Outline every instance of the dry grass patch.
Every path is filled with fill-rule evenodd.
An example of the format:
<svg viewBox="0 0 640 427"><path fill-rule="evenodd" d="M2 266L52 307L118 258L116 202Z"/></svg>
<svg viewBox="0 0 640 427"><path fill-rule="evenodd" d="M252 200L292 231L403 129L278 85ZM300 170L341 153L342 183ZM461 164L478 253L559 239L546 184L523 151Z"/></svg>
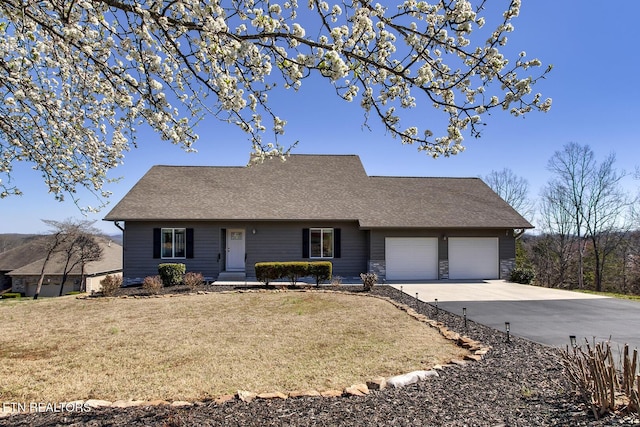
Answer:
<svg viewBox="0 0 640 427"><path fill-rule="evenodd" d="M389 376L432 366L465 355L466 351L446 340L435 330L413 319L386 301L362 296L306 292L279 293L215 293L206 295L143 299L95 299L81 300L69 297L0 303L0 316L4 321L5 331L0 337L0 401L64 401L93 398L108 399L139 399L198 400L244 389L259 392L342 388L378 375Z"/></svg>

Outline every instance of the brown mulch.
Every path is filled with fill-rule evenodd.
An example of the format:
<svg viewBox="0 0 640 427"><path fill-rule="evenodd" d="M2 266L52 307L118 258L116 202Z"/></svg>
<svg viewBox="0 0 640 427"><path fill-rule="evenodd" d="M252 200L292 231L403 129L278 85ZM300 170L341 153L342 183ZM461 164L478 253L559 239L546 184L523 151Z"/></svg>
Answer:
<svg viewBox="0 0 640 427"><path fill-rule="evenodd" d="M463 321L459 316L440 310L436 317L435 308L387 286L377 286L372 292L389 297L413 307L418 311L445 323L451 329L493 347L482 361L448 368L437 377L399 389L388 389L373 392L363 397L319 398L292 398L284 400L256 400L250 403L235 400L219 405L210 401L189 407L151 406L120 409L112 408L95 409L85 413L42 413L15 415L0 419L0 426L146 426L150 425L177 426L379 426L383 425L406 426L585 426L640 425L639 418L622 414L609 416L596 421L592 414L568 388L562 374L558 350L515 337L507 343L505 333L468 321L466 329ZM210 291L235 289L213 285L201 288ZM129 295L141 294L139 287L122 290ZM173 288L163 292L188 292L187 288ZM340 289L351 291L362 288L343 285Z"/></svg>

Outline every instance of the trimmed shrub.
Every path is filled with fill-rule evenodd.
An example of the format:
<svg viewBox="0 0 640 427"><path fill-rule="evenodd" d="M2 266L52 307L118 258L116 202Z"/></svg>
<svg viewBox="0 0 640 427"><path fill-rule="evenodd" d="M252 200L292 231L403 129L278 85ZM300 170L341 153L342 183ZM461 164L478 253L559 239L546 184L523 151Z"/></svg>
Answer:
<svg viewBox="0 0 640 427"><path fill-rule="evenodd" d="M142 288L146 291L152 294L157 294L163 286L163 282L160 276L148 276L143 280Z"/></svg>
<svg viewBox="0 0 640 427"><path fill-rule="evenodd" d="M301 277L309 276L313 276L318 286L322 281L331 280L332 266L331 262L325 261L320 261L316 262L260 262L255 264L256 279L268 285L271 281L286 278L294 285Z"/></svg>
<svg viewBox="0 0 640 427"><path fill-rule="evenodd" d="M163 264L158 264L158 272L161 280L164 286L173 286L177 285L181 283L186 270L185 264L177 263L167 263Z"/></svg>
<svg viewBox="0 0 640 427"><path fill-rule="evenodd" d="M116 292L121 286L123 281L121 276L112 275L108 275L100 281L102 288L102 292L103 296L114 296Z"/></svg>
<svg viewBox="0 0 640 427"><path fill-rule="evenodd" d="M22 296L22 294L17 292L8 292L0 296L3 299L20 299Z"/></svg>
<svg viewBox="0 0 640 427"><path fill-rule="evenodd" d="M282 262L283 268L282 272L284 275L283 277L289 278L291 285L295 285L297 281L301 278L309 275L309 262Z"/></svg>
<svg viewBox="0 0 640 427"><path fill-rule="evenodd" d="M532 269L528 268L516 268L511 271L510 277L510 281L521 284L531 284L535 278L535 273Z"/></svg>
<svg viewBox="0 0 640 427"><path fill-rule="evenodd" d="M364 289L365 291L369 291L376 285L378 281L378 277L376 273L370 272L368 273L361 273L360 276L363 283Z"/></svg>
<svg viewBox="0 0 640 427"><path fill-rule="evenodd" d="M255 264L255 268L256 276L257 280L264 283L268 286L271 281L279 279L281 276L281 264L273 262L260 262Z"/></svg>
<svg viewBox="0 0 640 427"><path fill-rule="evenodd" d="M317 262L310 262L308 269L308 274L313 277L315 281L317 287L321 283L332 279L332 263L328 261L319 261Z"/></svg>
<svg viewBox="0 0 640 427"><path fill-rule="evenodd" d="M186 273L183 279L183 283L192 291L193 291L198 287L203 284L204 280L203 274L199 273L189 272L187 273Z"/></svg>

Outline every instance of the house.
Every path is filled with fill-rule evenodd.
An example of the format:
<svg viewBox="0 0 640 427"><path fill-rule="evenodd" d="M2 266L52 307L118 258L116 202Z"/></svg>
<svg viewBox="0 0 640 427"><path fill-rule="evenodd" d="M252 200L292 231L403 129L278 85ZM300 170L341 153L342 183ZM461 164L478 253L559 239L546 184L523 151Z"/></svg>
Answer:
<svg viewBox="0 0 640 427"><path fill-rule="evenodd" d="M35 236L25 239L24 243L0 253L0 291L12 288L12 278L8 275L11 271L24 266L41 258L44 245L44 237L40 236Z"/></svg>
<svg viewBox="0 0 640 427"><path fill-rule="evenodd" d="M520 215L478 178L441 178L368 176L356 155L292 155L285 161L273 159L243 167L153 166L105 217L123 230L124 259L123 263L125 284L141 281L145 276L157 274L158 263L177 262L186 264L187 271L199 272L212 279L255 277L254 263L267 261L332 260L334 276L356 277L362 272L373 271L386 280L488 279L507 278L515 263L515 238L532 225Z"/></svg>
<svg viewBox="0 0 640 427"><path fill-rule="evenodd" d="M84 276L80 265L73 268L69 274L64 286L63 294L73 291L82 291L82 280L84 279L86 292L90 293L101 290L100 281L109 274L114 275L122 275L122 269L123 247L107 239L100 238L98 242L103 250L101 260L89 262L84 266ZM12 283L12 292L18 292L28 296L34 296L45 258L40 251L38 259L8 273ZM66 257L60 252L53 254L46 266L44 282L39 295L43 297L50 297L59 295Z"/></svg>

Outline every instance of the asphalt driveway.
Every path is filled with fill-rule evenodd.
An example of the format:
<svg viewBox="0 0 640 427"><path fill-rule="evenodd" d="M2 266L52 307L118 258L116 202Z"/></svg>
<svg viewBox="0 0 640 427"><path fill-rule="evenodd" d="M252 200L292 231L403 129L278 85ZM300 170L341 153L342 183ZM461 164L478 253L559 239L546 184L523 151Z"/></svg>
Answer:
<svg viewBox="0 0 640 427"><path fill-rule="evenodd" d="M622 348L626 342L633 348L640 348L640 302L631 301L561 290L516 284L498 280L461 282L443 281L428 283L396 283L390 284L415 298L416 292L420 300L434 305L437 298L439 308L460 315L466 307L467 319L504 331L506 322L510 322L511 334L523 337L536 342L558 347L569 344L569 335L575 335L581 343L585 339L600 341L611 339L613 349Z"/></svg>

